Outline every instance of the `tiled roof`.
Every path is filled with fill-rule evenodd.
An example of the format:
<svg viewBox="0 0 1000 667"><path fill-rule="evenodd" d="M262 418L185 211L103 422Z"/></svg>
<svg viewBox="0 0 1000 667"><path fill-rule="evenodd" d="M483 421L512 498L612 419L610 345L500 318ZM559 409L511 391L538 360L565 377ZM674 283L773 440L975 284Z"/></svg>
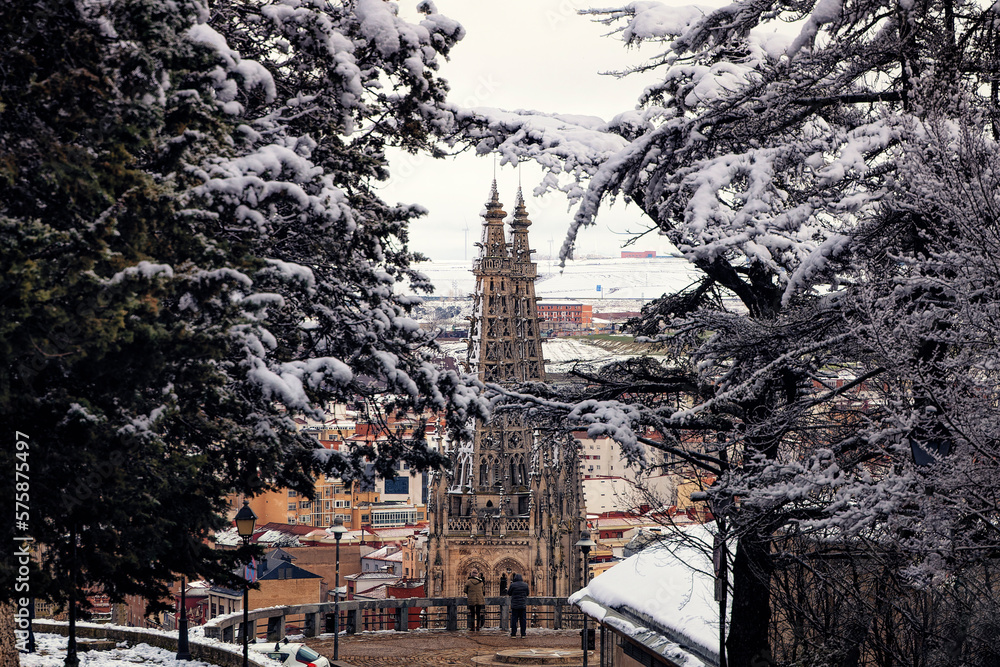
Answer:
<svg viewBox="0 0 1000 667"><path fill-rule="evenodd" d="M274 522L270 522L258 528L258 530L265 531L271 530L294 535L305 535L315 530L315 527L303 525L296 525Z"/></svg>

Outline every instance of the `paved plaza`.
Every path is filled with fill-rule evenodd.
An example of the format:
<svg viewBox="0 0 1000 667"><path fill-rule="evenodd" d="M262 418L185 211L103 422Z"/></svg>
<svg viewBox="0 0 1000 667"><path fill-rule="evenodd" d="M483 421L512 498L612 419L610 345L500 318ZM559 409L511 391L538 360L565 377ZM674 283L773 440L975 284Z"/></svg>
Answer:
<svg viewBox="0 0 1000 667"><path fill-rule="evenodd" d="M563 630L529 629L527 637L511 638L508 632L497 629L486 629L480 632L429 630L419 630L407 632L375 632L341 636L339 650L341 665L354 667L415 666L473 665L472 658L476 656L493 655L499 650L522 647L543 648L578 649L581 641L579 630ZM308 645L332 660L334 644L332 636L305 640Z"/></svg>

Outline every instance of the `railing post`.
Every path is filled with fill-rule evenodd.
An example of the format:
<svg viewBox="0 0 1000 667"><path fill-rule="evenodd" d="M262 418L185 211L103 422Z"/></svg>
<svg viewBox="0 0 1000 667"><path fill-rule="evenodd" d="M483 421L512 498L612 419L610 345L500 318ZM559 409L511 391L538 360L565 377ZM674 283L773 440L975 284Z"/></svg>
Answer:
<svg viewBox="0 0 1000 667"><path fill-rule="evenodd" d="M267 639L270 641L279 641L286 635L286 622L284 614L281 615L267 618Z"/></svg>
<svg viewBox="0 0 1000 667"><path fill-rule="evenodd" d="M506 596L501 599L500 610L501 614L500 623L501 630L508 631L510 630L510 599Z"/></svg>
<svg viewBox="0 0 1000 667"><path fill-rule="evenodd" d="M562 610L563 604L557 599L554 605L554 630L562 630Z"/></svg>
<svg viewBox="0 0 1000 667"><path fill-rule="evenodd" d="M395 630L399 632L408 631L408 608L404 606L397 606L395 609Z"/></svg>
<svg viewBox="0 0 1000 667"><path fill-rule="evenodd" d="M323 632L320 627L324 620L324 614L318 612L314 613L306 613L304 616L304 634L308 637L315 637Z"/></svg>
<svg viewBox="0 0 1000 667"><path fill-rule="evenodd" d="M248 620L247 624L240 623L240 629L238 637L241 644L245 635L249 643L254 643L257 637L256 628L256 620Z"/></svg>
<svg viewBox="0 0 1000 667"><path fill-rule="evenodd" d="M346 626L347 634L353 635L357 632L358 624L358 615L361 611L357 609L351 609L347 611Z"/></svg>
<svg viewBox="0 0 1000 667"><path fill-rule="evenodd" d="M450 599L447 604L446 621L446 630L451 631L458 631L458 612L457 605L454 599Z"/></svg>

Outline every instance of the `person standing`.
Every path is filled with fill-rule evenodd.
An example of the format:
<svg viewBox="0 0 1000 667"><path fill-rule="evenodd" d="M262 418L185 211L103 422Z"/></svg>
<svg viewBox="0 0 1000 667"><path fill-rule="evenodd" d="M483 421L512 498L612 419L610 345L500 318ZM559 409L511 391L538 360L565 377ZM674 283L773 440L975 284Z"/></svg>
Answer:
<svg viewBox="0 0 1000 667"><path fill-rule="evenodd" d="M473 569L470 573L465 585L465 592L467 597L468 613L468 629L471 631L480 631L484 625L485 607L484 579L477 570Z"/></svg>
<svg viewBox="0 0 1000 667"><path fill-rule="evenodd" d="M508 589L508 595L510 596L511 612L511 637L516 636L517 627L519 622L521 638L526 636L527 614L527 598L529 594L529 585L523 580L521 575L515 573L512 578L512 581Z"/></svg>

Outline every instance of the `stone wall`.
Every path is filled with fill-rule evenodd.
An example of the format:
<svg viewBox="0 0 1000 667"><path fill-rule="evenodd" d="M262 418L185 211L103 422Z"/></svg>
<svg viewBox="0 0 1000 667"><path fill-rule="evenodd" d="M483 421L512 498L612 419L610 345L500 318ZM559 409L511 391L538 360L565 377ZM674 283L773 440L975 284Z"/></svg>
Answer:
<svg viewBox="0 0 1000 667"><path fill-rule="evenodd" d="M109 626L96 624L78 623L76 629L77 638L105 639L132 644L144 643L173 652L177 652L177 637L138 628L125 628L118 626ZM242 667L242 647L237 645L205 644L189 640L189 651L193 659L224 667ZM36 633L47 633L68 636L68 623L42 620L35 620L32 627ZM249 659L250 667L267 667L264 661L257 660L251 652Z"/></svg>

